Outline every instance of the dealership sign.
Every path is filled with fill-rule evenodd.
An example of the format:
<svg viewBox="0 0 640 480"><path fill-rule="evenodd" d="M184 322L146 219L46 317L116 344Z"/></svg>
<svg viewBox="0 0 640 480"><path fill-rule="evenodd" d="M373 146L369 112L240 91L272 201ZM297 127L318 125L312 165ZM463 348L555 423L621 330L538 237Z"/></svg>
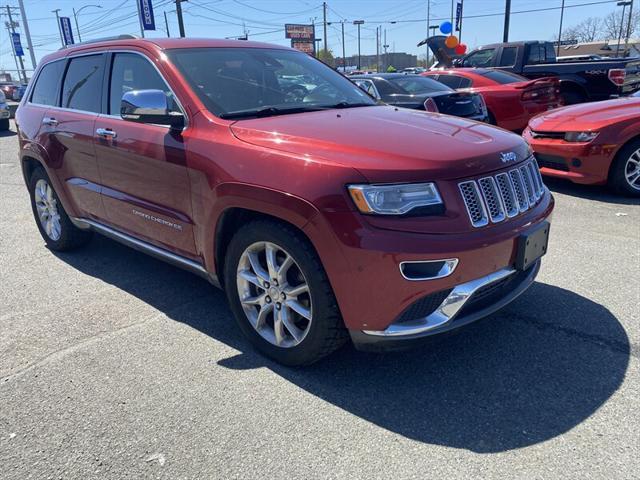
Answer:
<svg viewBox="0 0 640 480"><path fill-rule="evenodd" d="M139 0L139 7L142 25L145 30L156 30L153 8L152 4L152 0Z"/></svg>
<svg viewBox="0 0 640 480"><path fill-rule="evenodd" d="M456 17L455 28L456 32L461 30L461 26L463 10L463 5L462 1L458 2L457 1L456 12Z"/></svg>
<svg viewBox="0 0 640 480"><path fill-rule="evenodd" d="M23 48L21 44L20 35L17 33L11 33L12 41L14 49L15 55L19 57L25 56L24 55L24 53Z"/></svg>
<svg viewBox="0 0 640 480"><path fill-rule="evenodd" d="M301 51L310 55L315 55L315 41L302 40L292 39L291 42L291 47L297 50Z"/></svg>
<svg viewBox="0 0 640 480"><path fill-rule="evenodd" d="M70 19L69 17L60 17L60 25L62 34L64 41L65 46L68 45L74 44L74 40L73 35Z"/></svg>
<svg viewBox="0 0 640 480"><path fill-rule="evenodd" d="M315 38L315 25L293 24L285 24L285 38L289 39L304 40L308 40L313 41Z"/></svg>

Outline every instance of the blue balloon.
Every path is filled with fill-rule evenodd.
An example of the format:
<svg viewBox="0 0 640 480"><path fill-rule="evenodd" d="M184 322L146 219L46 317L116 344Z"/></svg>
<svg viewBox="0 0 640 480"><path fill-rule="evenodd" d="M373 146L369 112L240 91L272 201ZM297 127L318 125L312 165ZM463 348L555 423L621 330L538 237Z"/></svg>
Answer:
<svg viewBox="0 0 640 480"><path fill-rule="evenodd" d="M452 23L448 21L444 21L440 26L440 31L444 34L448 34L452 32Z"/></svg>

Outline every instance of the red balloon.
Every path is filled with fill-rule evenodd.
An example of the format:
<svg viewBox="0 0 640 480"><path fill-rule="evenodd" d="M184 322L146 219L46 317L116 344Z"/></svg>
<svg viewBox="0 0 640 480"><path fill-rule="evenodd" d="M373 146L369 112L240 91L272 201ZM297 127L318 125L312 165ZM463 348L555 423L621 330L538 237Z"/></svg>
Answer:
<svg viewBox="0 0 640 480"><path fill-rule="evenodd" d="M455 48L455 53L459 55L460 55L464 54L467 50L467 48L466 44L458 44Z"/></svg>

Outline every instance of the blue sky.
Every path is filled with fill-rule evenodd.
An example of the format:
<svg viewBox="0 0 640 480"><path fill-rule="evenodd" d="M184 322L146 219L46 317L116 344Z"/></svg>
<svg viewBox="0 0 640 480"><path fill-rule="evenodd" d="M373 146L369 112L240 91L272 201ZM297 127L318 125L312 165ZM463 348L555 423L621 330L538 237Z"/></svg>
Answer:
<svg viewBox="0 0 640 480"><path fill-rule="evenodd" d="M283 23L309 23L314 18L317 24L317 36L322 38L322 0L190 0L183 4L186 36L222 38L241 35L246 27L250 39L286 45L290 42L284 39ZM60 44L53 8L61 8L60 15L72 17L72 9L94 4L103 8L87 7L78 16L83 40L123 33L139 34L139 26L136 14L136 0L24 0L37 59L59 48ZM426 36L426 20L427 0L328 0L328 22L365 20L361 33L362 54L375 53L375 29L379 25L386 29L389 51L406 52L424 55L426 46L418 50L415 44ZM502 40L504 0L464 0L464 17L497 13L494 17L464 18L462 39L470 48ZM510 33L510 40L541 39L548 40L557 34L559 23L559 10L512 14ZM163 11L167 11L171 36L178 36L174 1L169 0L153 0L158 31L146 33L148 37L165 36ZM564 24L570 26L589 16L603 16L617 8L614 2L565 9ZM562 0L512 0L512 12L535 9L559 7ZM0 39L0 68L15 69L3 15ZM432 25L450 16L451 0L431 0ZM342 50L339 23L333 23L328 29L328 46L338 57ZM356 27L350 23L345 23L345 43L347 55L357 53ZM566 0L566 6L590 2L598 0ZM2 4L18 6L18 0L4 0Z"/></svg>

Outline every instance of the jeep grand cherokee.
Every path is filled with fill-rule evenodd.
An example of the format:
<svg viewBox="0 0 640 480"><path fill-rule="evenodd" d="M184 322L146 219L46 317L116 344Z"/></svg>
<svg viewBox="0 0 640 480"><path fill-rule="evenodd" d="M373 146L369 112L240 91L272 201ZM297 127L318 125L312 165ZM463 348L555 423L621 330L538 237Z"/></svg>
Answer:
<svg viewBox="0 0 640 480"><path fill-rule="evenodd" d="M284 47L243 41L188 39L120 39L74 46L44 58L17 112L21 162L37 225L48 247L66 251L83 245L95 231L199 274L223 288L242 333L263 353L287 365L308 364L332 352L350 338L359 349L402 348L431 335L454 329L491 313L513 300L533 282L546 249L553 199L543 184L529 147L520 137L491 126L460 118L380 105L345 78L309 55Z"/></svg>

